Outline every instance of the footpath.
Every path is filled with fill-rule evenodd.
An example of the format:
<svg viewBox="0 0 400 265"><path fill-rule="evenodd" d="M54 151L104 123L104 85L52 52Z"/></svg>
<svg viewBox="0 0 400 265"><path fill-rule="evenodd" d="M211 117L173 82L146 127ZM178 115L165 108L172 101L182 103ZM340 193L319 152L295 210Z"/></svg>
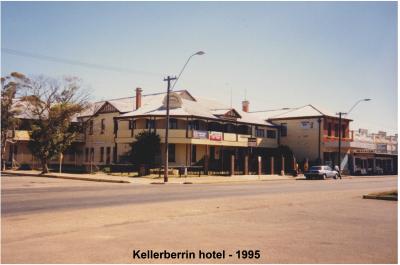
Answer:
<svg viewBox="0 0 400 265"><path fill-rule="evenodd" d="M41 175L40 176L40 171L30 170L9 170L2 172L2 175L27 176L55 178L99 182L122 183L145 184L164 184L163 177L159 178L158 175L153 175L141 177L131 177L120 175L111 175L100 172L93 174L79 174L59 173L53 172ZM173 176L169 176L168 184L201 184L224 183L244 182L261 181L288 180L304 179L303 174L297 177L276 175L248 175L226 176L211 176L204 175L200 176L191 176L185 177Z"/></svg>

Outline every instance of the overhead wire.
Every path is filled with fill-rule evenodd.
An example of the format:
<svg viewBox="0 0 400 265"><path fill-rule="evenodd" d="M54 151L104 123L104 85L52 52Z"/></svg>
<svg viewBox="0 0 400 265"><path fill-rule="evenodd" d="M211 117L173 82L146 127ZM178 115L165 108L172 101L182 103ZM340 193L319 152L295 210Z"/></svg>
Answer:
<svg viewBox="0 0 400 265"><path fill-rule="evenodd" d="M1 49L3 53L19 56L26 57L34 58L35 59L53 62L79 66L89 68L97 69L101 70L112 71L122 73L134 74L155 75L164 75L160 73L144 71L130 69L104 65L92 63L84 62L77 60L63 58L34 53L23 51L12 49L2 47Z"/></svg>

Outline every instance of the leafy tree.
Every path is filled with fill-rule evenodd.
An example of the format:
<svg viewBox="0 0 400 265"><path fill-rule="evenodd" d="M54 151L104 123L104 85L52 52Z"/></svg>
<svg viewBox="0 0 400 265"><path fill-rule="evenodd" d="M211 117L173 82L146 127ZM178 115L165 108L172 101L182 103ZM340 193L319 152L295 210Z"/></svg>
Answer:
<svg viewBox="0 0 400 265"><path fill-rule="evenodd" d="M75 139L81 128L73 122L77 115L83 111L89 106L88 101L88 95L81 88L80 80L76 78L65 78L60 80L49 78L40 77L35 79L31 79L27 80L28 94L21 99L29 103L30 110L33 120L30 134L31 140L28 145L34 156L40 160L42 167L42 174L49 172L48 165L49 161L63 153L71 144Z"/></svg>
<svg viewBox="0 0 400 265"><path fill-rule="evenodd" d="M141 132L135 137L136 141L132 144L131 143L132 149L130 155L132 162L138 165L145 165L147 167L156 163L156 159L160 152L160 142L161 144L160 136L153 132Z"/></svg>
<svg viewBox="0 0 400 265"><path fill-rule="evenodd" d="M1 138L1 156L2 164L1 166L2 170L5 170L5 155L7 142L11 141L13 136L13 132L18 125L19 119L16 117L23 111L14 104L16 96L24 86L26 78L23 74L17 72L13 72L8 76L1 78Z"/></svg>

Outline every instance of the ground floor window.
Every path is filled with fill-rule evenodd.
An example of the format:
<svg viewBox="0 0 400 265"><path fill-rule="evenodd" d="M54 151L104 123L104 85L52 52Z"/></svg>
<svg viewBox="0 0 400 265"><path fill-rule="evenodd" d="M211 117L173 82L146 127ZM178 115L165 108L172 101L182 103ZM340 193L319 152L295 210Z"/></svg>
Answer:
<svg viewBox="0 0 400 265"><path fill-rule="evenodd" d="M176 161L175 156L175 144L169 144L168 147L168 161L170 162L174 162Z"/></svg>
<svg viewBox="0 0 400 265"><path fill-rule="evenodd" d="M88 162L89 158L89 148L85 148L85 162Z"/></svg>
<svg viewBox="0 0 400 265"><path fill-rule="evenodd" d="M110 164L111 160L111 147L107 147L106 150L106 164Z"/></svg>
<svg viewBox="0 0 400 265"><path fill-rule="evenodd" d="M104 160L104 147L100 147L100 162L103 162Z"/></svg>
<svg viewBox="0 0 400 265"><path fill-rule="evenodd" d="M216 147L212 146L210 148L210 158L211 160L215 160L215 148Z"/></svg>
<svg viewBox="0 0 400 265"><path fill-rule="evenodd" d="M113 162L116 163L117 163L117 146L113 147Z"/></svg>
<svg viewBox="0 0 400 265"><path fill-rule="evenodd" d="M197 160L196 159L196 145L192 145L191 160L194 164Z"/></svg>

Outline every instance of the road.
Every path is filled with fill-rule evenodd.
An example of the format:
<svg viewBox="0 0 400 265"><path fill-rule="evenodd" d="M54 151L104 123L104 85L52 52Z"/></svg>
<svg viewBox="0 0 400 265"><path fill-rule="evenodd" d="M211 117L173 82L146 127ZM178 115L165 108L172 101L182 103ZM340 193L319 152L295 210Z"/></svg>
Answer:
<svg viewBox="0 0 400 265"><path fill-rule="evenodd" d="M2 176L2 262L9 263L168 263L172 262L199 263L397 263L397 202L361 199L363 194L397 188L397 176L375 177L320 181L269 181L227 184L179 185L142 185L102 183L32 177ZM261 259L239 259L234 256L219 260L142 260L132 259L132 252L134 250L165 250L174 251L224 250L232 255L237 250L261 250Z"/></svg>

